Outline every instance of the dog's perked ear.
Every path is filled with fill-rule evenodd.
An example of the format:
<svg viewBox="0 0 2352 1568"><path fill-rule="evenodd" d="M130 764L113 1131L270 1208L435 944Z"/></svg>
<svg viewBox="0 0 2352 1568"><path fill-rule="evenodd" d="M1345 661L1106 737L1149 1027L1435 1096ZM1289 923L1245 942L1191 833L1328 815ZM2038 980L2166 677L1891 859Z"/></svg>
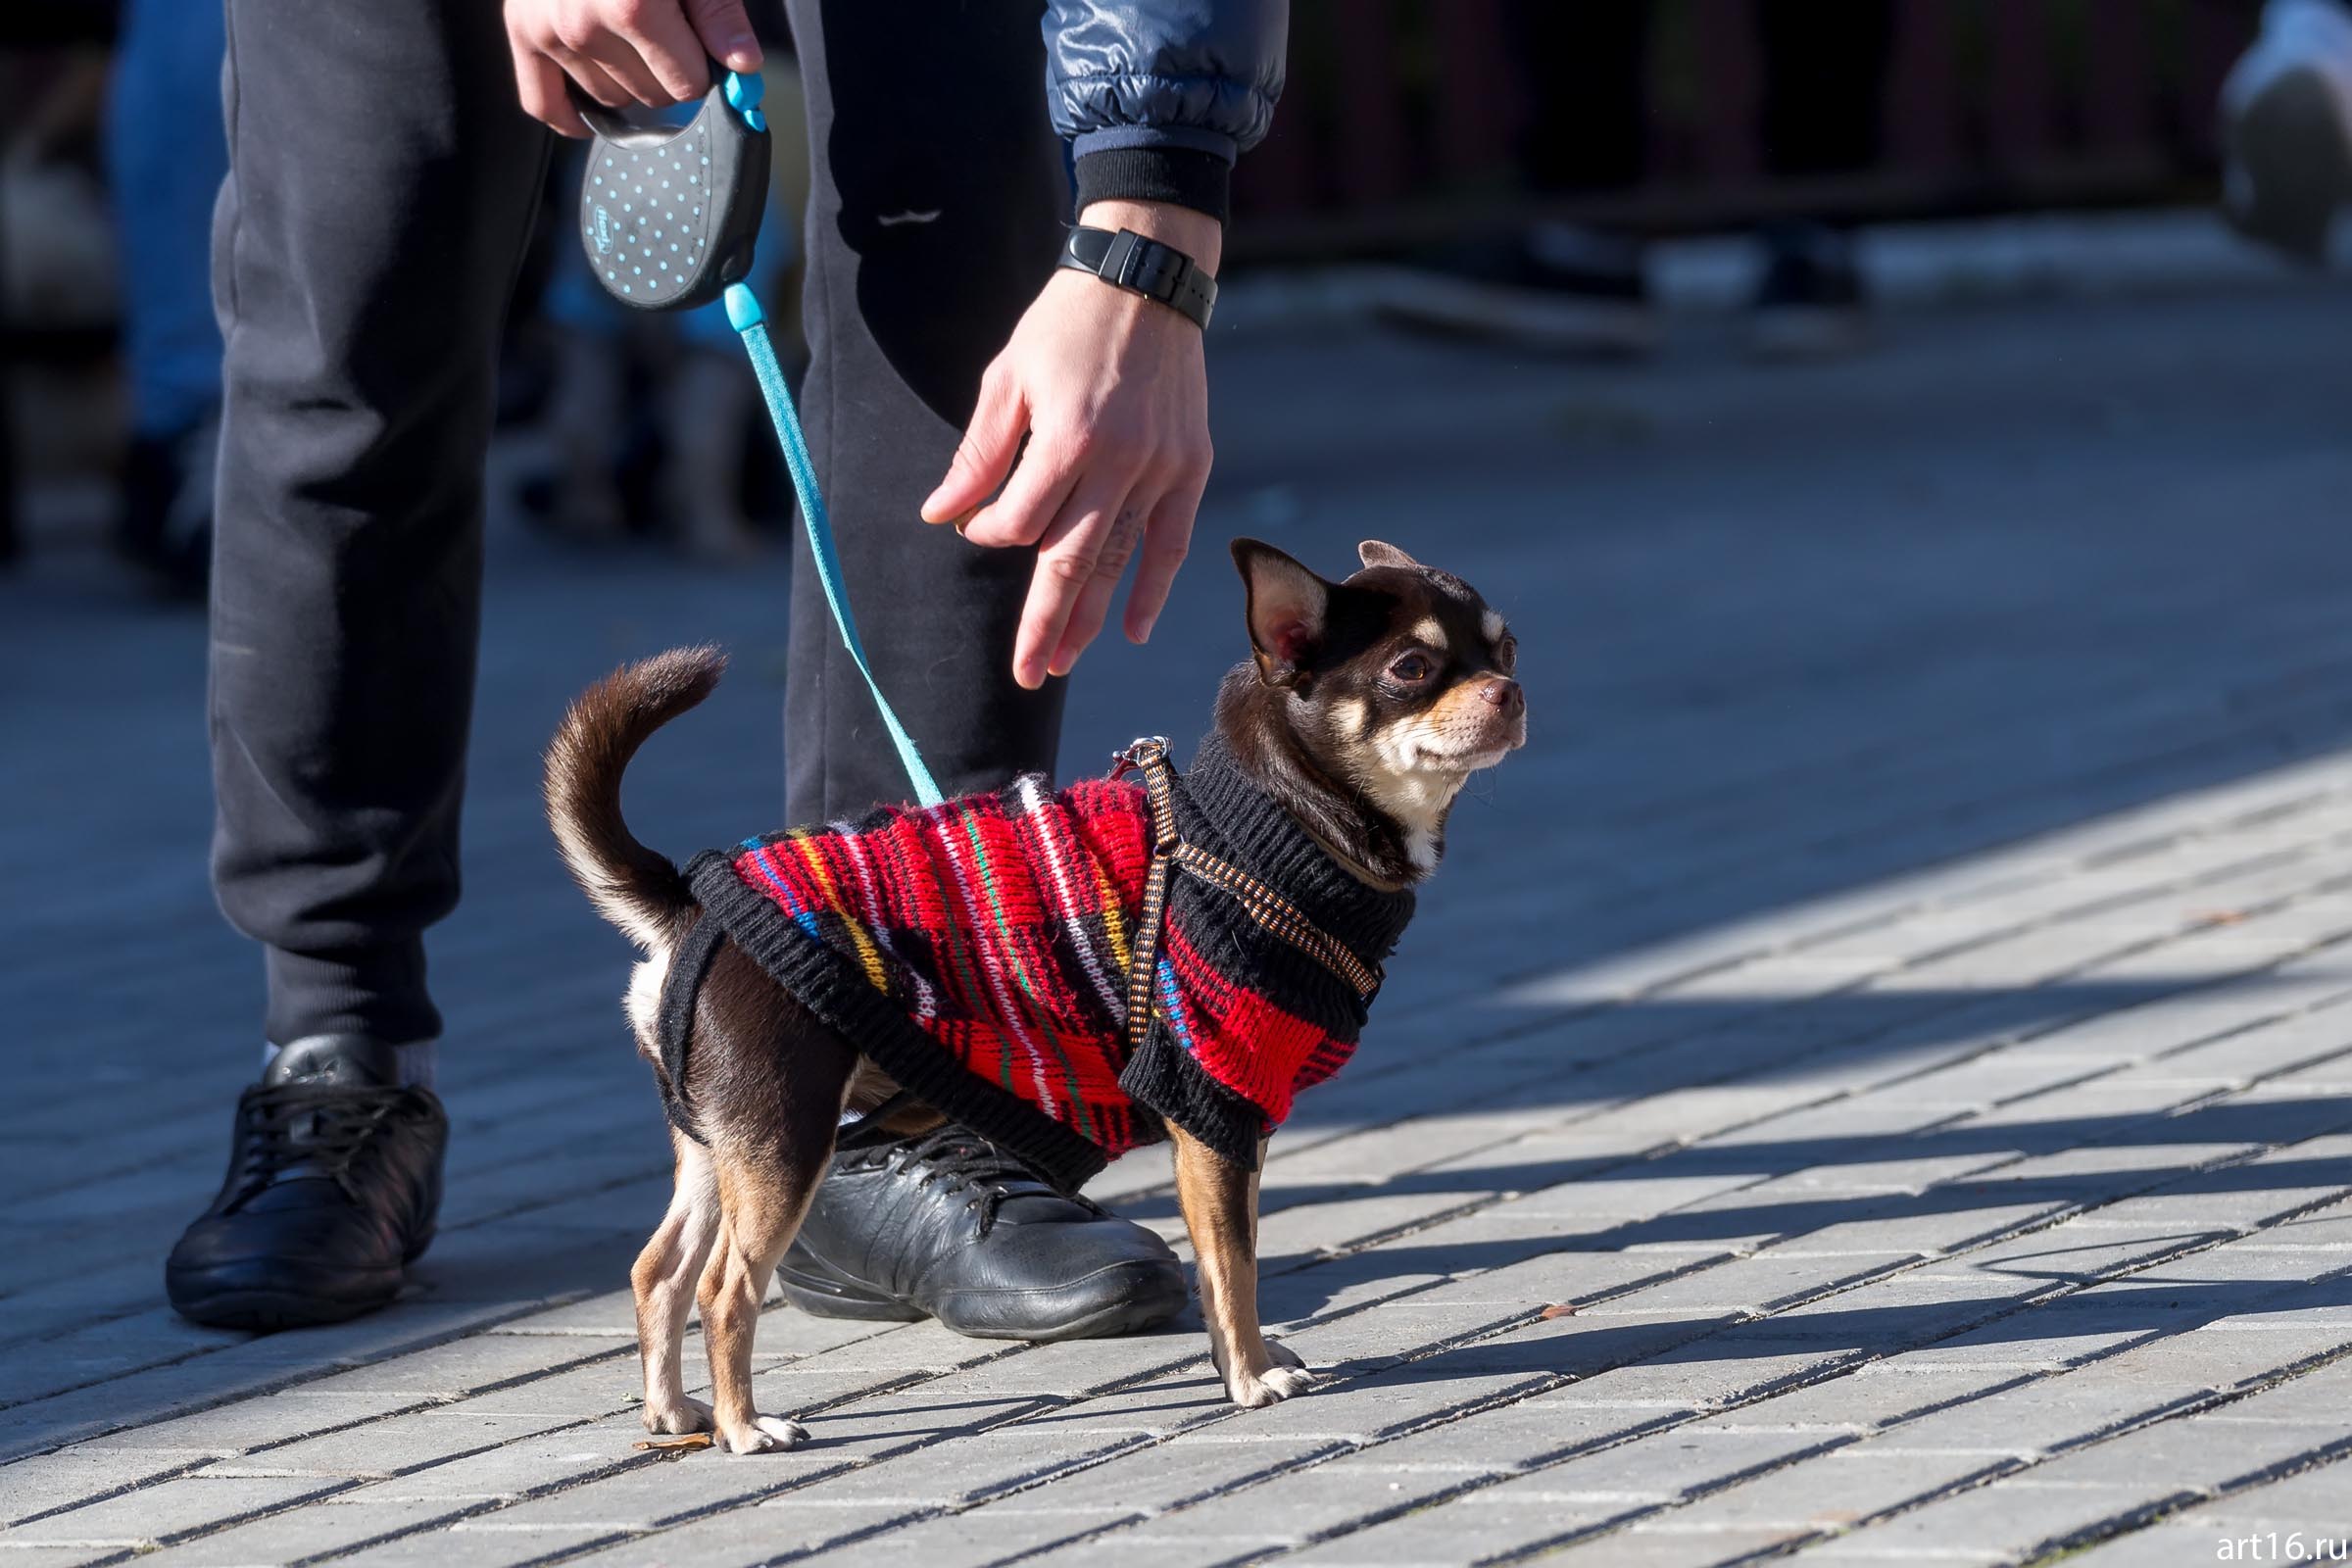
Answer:
<svg viewBox="0 0 2352 1568"><path fill-rule="evenodd" d="M1387 567L1417 569L1421 564L1403 551L1390 544L1377 540L1364 540L1359 544L1358 552L1360 564L1366 568Z"/></svg>
<svg viewBox="0 0 2352 1568"><path fill-rule="evenodd" d="M1247 587L1247 622L1259 670L1268 683L1287 684L1326 634L1333 586L1280 549L1252 539L1234 539L1230 550Z"/></svg>

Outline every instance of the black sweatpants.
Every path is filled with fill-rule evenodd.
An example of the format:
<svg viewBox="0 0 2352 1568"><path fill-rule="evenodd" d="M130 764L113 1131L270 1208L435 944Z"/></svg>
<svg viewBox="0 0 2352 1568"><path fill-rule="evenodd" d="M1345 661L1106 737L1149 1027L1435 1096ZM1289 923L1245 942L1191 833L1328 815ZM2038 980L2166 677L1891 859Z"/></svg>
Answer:
<svg viewBox="0 0 2352 1568"><path fill-rule="evenodd" d="M227 350L213 604L210 716L218 805L214 880L228 919L267 949L269 1041L348 1030L402 1044L440 1033L425 982L422 933L458 902L461 806L480 608L484 474L499 336L552 138L518 111L497 5L481 0L387 0L359 6L228 0L227 125L232 167L216 215L214 286ZM1061 692L1021 693L1007 673L1030 557L978 549L917 520L917 506L947 467L984 369L1047 276L1068 201L1060 150L1046 116L1043 52L1033 7L936 7L917 25L858 0L792 0L791 13L808 85L814 180L808 229L806 420L866 643L887 690L949 791L983 788L1054 761ZM906 792L862 684L835 637L804 544L796 550L787 694L788 813L797 822L856 811Z"/></svg>

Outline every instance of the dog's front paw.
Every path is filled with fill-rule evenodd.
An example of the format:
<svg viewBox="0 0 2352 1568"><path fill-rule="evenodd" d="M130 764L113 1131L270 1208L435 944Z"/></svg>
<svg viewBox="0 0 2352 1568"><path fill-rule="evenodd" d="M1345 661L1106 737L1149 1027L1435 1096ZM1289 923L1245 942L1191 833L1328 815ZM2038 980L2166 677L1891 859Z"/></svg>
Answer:
<svg viewBox="0 0 2352 1568"><path fill-rule="evenodd" d="M1304 1364L1298 1354L1280 1342L1269 1337L1264 1342L1266 1350L1276 1366L1303 1370Z"/></svg>
<svg viewBox="0 0 2352 1568"><path fill-rule="evenodd" d="M1236 1404L1245 1408L1260 1408L1308 1391L1316 1381L1314 1375L1303 1368L1298 1356L1277 1344L1269 1342L1267 1348L1271 1364L1255 1371L1240 1370L1228 1373L1225 1380L1228 1395Z"/></svg>
<svg viewBox="0 0 2352 1568"><path fill-rule="evenodd" d="M679 1435L710 1431L713 1425L712 1407L704 1401L680 1395L672 1400L647 1403L641 1410L641 1420L648 1432L655 1435Z"/></svg>
<svg viewBox="0 0 2352 1568"><path fill-rule="evenodd" d="M807 1431L800 1423L783 1417L756 1416L750 1422L722 1429L720 1435L722 1442L729 1451L738 1455L790 1449L807 1439Z"/></svg>

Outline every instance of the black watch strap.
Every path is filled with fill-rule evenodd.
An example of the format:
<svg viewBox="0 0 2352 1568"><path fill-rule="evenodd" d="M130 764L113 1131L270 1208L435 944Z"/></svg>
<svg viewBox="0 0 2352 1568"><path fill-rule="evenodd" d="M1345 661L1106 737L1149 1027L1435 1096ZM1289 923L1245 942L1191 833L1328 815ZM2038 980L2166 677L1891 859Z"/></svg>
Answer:
<svg viewBox="0 0 2352 1568"><path fill-rule="evenodd" d="M1205 330L1218 293L1217 282L1184 253L1127 229L1111 230L1080 226L1071 228L1056 265L1092 273L1104 281L1171 307Z"/></svg>

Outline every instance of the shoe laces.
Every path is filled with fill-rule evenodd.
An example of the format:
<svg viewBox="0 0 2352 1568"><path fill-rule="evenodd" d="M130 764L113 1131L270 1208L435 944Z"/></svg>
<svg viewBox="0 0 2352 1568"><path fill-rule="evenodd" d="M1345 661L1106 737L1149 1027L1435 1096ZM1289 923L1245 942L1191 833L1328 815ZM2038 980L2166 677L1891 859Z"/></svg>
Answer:
<svg viewBox="0 0 2352 1568"><path fill-rule="evenodd" d="M1029 1192L1061 1196L1019 1156L965 1128L950 1123L924 1134L893 1142L862 1143L857 1138L863 1126L844 1136L842 1164L848 1168L881 1168L910 1178L917 1188L939 1187L946 1195L965 1195L964 1208L977 1214L978 1236L988 1236L1005 1200ZM1105 1212L1082 1195L1071 1200L1099 1216Z"/></svg>
<svg viewBox="0 0 2352 1568"><path fill-rule="evenodd" d="M388 1121L413 1101L412 1092L397 1088L332 1088L293 1083L250 1088L241 1101L243 1162L236 1195L225 1207L232 1212L288 1174L330 1178L351 1201L361 1201L352 1169Z"/></svg>

